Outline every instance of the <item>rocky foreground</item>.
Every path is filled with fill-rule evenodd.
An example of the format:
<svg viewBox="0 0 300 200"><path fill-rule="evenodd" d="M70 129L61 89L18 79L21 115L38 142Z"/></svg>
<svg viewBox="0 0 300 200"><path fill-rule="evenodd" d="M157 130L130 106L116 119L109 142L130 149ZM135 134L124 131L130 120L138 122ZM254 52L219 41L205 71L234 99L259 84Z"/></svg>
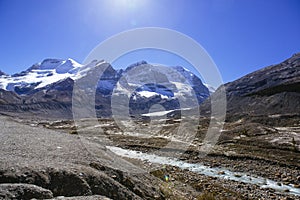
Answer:
<svg viewBox="0 0 300 200"><path fill-rule="evenodd" d="M101 195L107 197L96 196L87 198L83 197L81 199L163 199L163 195L159 187L159 180L148 174L143 174L143 181L141 184L141 179L134 174L127 173L111 168L107 163L111 162L122 165L122 160L120 162L102 147L96 144L90 143L90 148L96 148L99 153L98 155L105 160L106 164L89 153L78 136L70 135L62 132L50 130L43 128L34 127L14 122L5 117L1 117L0 121L1 125L0 135L1 147L0 155L1 159L0 164L0 199L48 199L61 196L72 197L77 196L74 199L80 199L78 196L86 196Z"/></svg>
<svg viewBox="0 0 300 200"><path fill-rule="evenodd" d="M269 188L262 188L258 185L245 183L222 178L223 170L218 171L220 177L212 177L170 165L158 164L131 158L123 158L108 150L105 145L115 146L147 153L151 153L169 143L168 136L177 125L178 121L165 125L161 132L164 137L143 137L121 132L111 120L100 120L97 126L91 126L90 121L86 120L86 126L80 131L74 128L72 121L29 121L23 120L15 121L8 117L1 117L0 139L1 143L0 180L0 198L5 199L122 199L296 199L300 198L287 189L282 191ZM300 175L298 138L295 137L296 145L290 141L290 134L299 133L297 129L272 128L257 124L244 126L245 122L237 124L228 123L224 126L229 130L221 135L219 143L209 155L200 158L196 147L201 145L201 136L206 127L199 128L197 136L189 149L178 158L182 161L192 163L200 163L209 167L220 167L236 172L236 178L242 173L267 178L274 181L279 185L288 185L298 189L300 182ZM257 132L256 128L261 130L259 135L252 134ZM283 139L279 141L274 141L279 137ZM99 134L100 127L103 132Z"/></svg>

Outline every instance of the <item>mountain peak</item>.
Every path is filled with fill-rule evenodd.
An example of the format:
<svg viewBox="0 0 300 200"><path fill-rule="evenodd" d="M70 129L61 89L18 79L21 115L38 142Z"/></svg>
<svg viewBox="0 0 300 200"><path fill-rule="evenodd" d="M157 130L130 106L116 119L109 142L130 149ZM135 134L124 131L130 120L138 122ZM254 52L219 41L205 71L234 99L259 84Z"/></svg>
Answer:
<svg viewBox="0 0 300 200"><path fill-rule="evenodd" d="M22 94L27 91L44 87L55 82L63 80L67 78L76 79L78 72L83 66L74 60L70 58L63 60L64 59L46 58L41 63L37 63L33 65L25 71L11 75L12 76L1 77L0 82L0 88L7 90L11 90L16 92L19 94ZM21 92L15 91L17 88L26 88L26 90L17 90Z"/></svg>
<svg viewBox="0 0 300 200"><path fill-rule="evenodd" d="M146 61L142 60L140 61L139 61L128 66L125 70L126 71L128 71L135 67L142 65L144 65L148 64Z"/></svg>
<svg viewBox="0 0 300 200"><path fill-rule="evenodd" d="M80 69L77 69L81 67L84 66L78 63L74 60L70 58L66 59L68 60L56 59L46 59L42 61L38 68L40 70L54 70L55 68L56 73L60 74L67 73L71 73L71 74L76 72ZM75 71L73 70L76 69Z"/></svg>

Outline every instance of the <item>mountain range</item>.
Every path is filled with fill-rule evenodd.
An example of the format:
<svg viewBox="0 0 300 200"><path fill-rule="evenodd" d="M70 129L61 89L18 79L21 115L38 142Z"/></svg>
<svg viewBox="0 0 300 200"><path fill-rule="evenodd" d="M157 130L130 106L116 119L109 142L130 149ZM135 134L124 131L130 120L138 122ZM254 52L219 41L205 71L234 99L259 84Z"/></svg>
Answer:
<svg viewBox="0 0 300 200"><path fill-rule="evenodd" d="M139 115L147 113L153 104L160 104L167 110L174 110L180 108L178 97L186 100L185 107L189 107L191 91L199 105L210 96L210 91L194 73L180 66L168 67L154 66L144 61L136 62L125 69L115 70L110 64L103 61L94 61L86 65L82 65L71 59L64 60L60 59L46 59L40 63L35 64L26 70L16 74L10 75L3 73L0 77L0 109L5 112L11 112L22 113L28 111L39 116L44 115L48 117L68 118L72 117L71 106L72 108L72 95L74 82L79 81L87 77L89 73L93 74L93 70L97 68L103 68L103 72L97 84L96 88L95 107L97 111L98 117L107 117L111 116L111 95L127 95L130 99L130 110L131 115Z"/></svg>
<svg viewBox="0 0 300 200"><path fill-rule="evenodd" d="M131 116L147 114L152 105L159 104L166 110L177 110L181 108L191 108L195 105L189 105L192 92L195 96L201 109L201 114L206 115L210 113L210 94L218 95L220 88L214 92L208 89L197 76L190 71L180 66L170 67L154 66L144 61L135 63L125 69L115 70L110 64L103 61L94 61L86 65L82 65L71 59L64 60L58 59L46 59L40 63L33 65L25 71L11 75L1 72L0 81L0 109L2 113L20 113L24 114L28 113L54 118L72 118L72 95L74 82L82 79L95 68L106 67L96 86L95 106L98 117L111 117L112 113L111 106L112 95L126 95L129 99L129 107ZM227 120L237 120L242 118L261 121L261 120L282 122L291 119L298 119L300 107L300 52L281 63L266 67L242 77L232 82L224 84L227 98ZM181 103L177 98L181 97Z"/></svg>

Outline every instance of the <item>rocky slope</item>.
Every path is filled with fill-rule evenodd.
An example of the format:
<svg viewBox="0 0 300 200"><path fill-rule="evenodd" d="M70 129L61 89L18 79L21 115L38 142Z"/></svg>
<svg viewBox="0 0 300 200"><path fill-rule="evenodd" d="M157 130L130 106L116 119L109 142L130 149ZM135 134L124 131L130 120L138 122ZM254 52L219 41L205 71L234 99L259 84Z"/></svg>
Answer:
<svg viewBox="0 0 300 200"><path fill-rule="evenodd" d="M296 125L295 116L299 119L300 101L300 53L292 55L292 57L278 64L267 67L249 74L235 81L225 84L227 99L227 120L232 121L237 120L242 118L249 119L259 122L274 123L274 125L280 121ZM209 102L206 102L206 109L204 105L204 110L209 110ZM214 95L218 95L218 91L216 91Z"/></svg>

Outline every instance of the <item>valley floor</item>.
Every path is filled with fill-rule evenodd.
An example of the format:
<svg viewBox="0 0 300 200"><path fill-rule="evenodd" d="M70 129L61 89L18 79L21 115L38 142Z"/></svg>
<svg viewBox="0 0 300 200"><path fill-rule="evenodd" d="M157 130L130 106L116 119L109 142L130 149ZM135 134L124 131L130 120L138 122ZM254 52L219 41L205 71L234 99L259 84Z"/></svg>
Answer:
<svg viewBox="0 0 300 200"><path fill-rule="evenodd" d="M212 152L202 157L198 147L201 146L206 127L200 123L197 134L188 149L173 148L166 151L159 151L170 142L170 136L181 121L171 120L164 126L159 135L151 136L141 135L135 132L125 132L119 129L113 120L104 119L98 120L97 126L86 118L77 129L72 121L49 121L45 120L33 121L22 119L12 119L8 117L1 117L0 144L0 198L7 199L56 198L60 196L69 196L77 199L208 199L300 199L300 167L299 136L300 130L299 126L287 127L271 127L255 123L234 122L225 124L223 132ZM272 187L264 187L270 180ZM197 167L208 171L196 170ZM262 179L262 183L254 181ZM65 197L59 199L70 199Z"/></svg>

